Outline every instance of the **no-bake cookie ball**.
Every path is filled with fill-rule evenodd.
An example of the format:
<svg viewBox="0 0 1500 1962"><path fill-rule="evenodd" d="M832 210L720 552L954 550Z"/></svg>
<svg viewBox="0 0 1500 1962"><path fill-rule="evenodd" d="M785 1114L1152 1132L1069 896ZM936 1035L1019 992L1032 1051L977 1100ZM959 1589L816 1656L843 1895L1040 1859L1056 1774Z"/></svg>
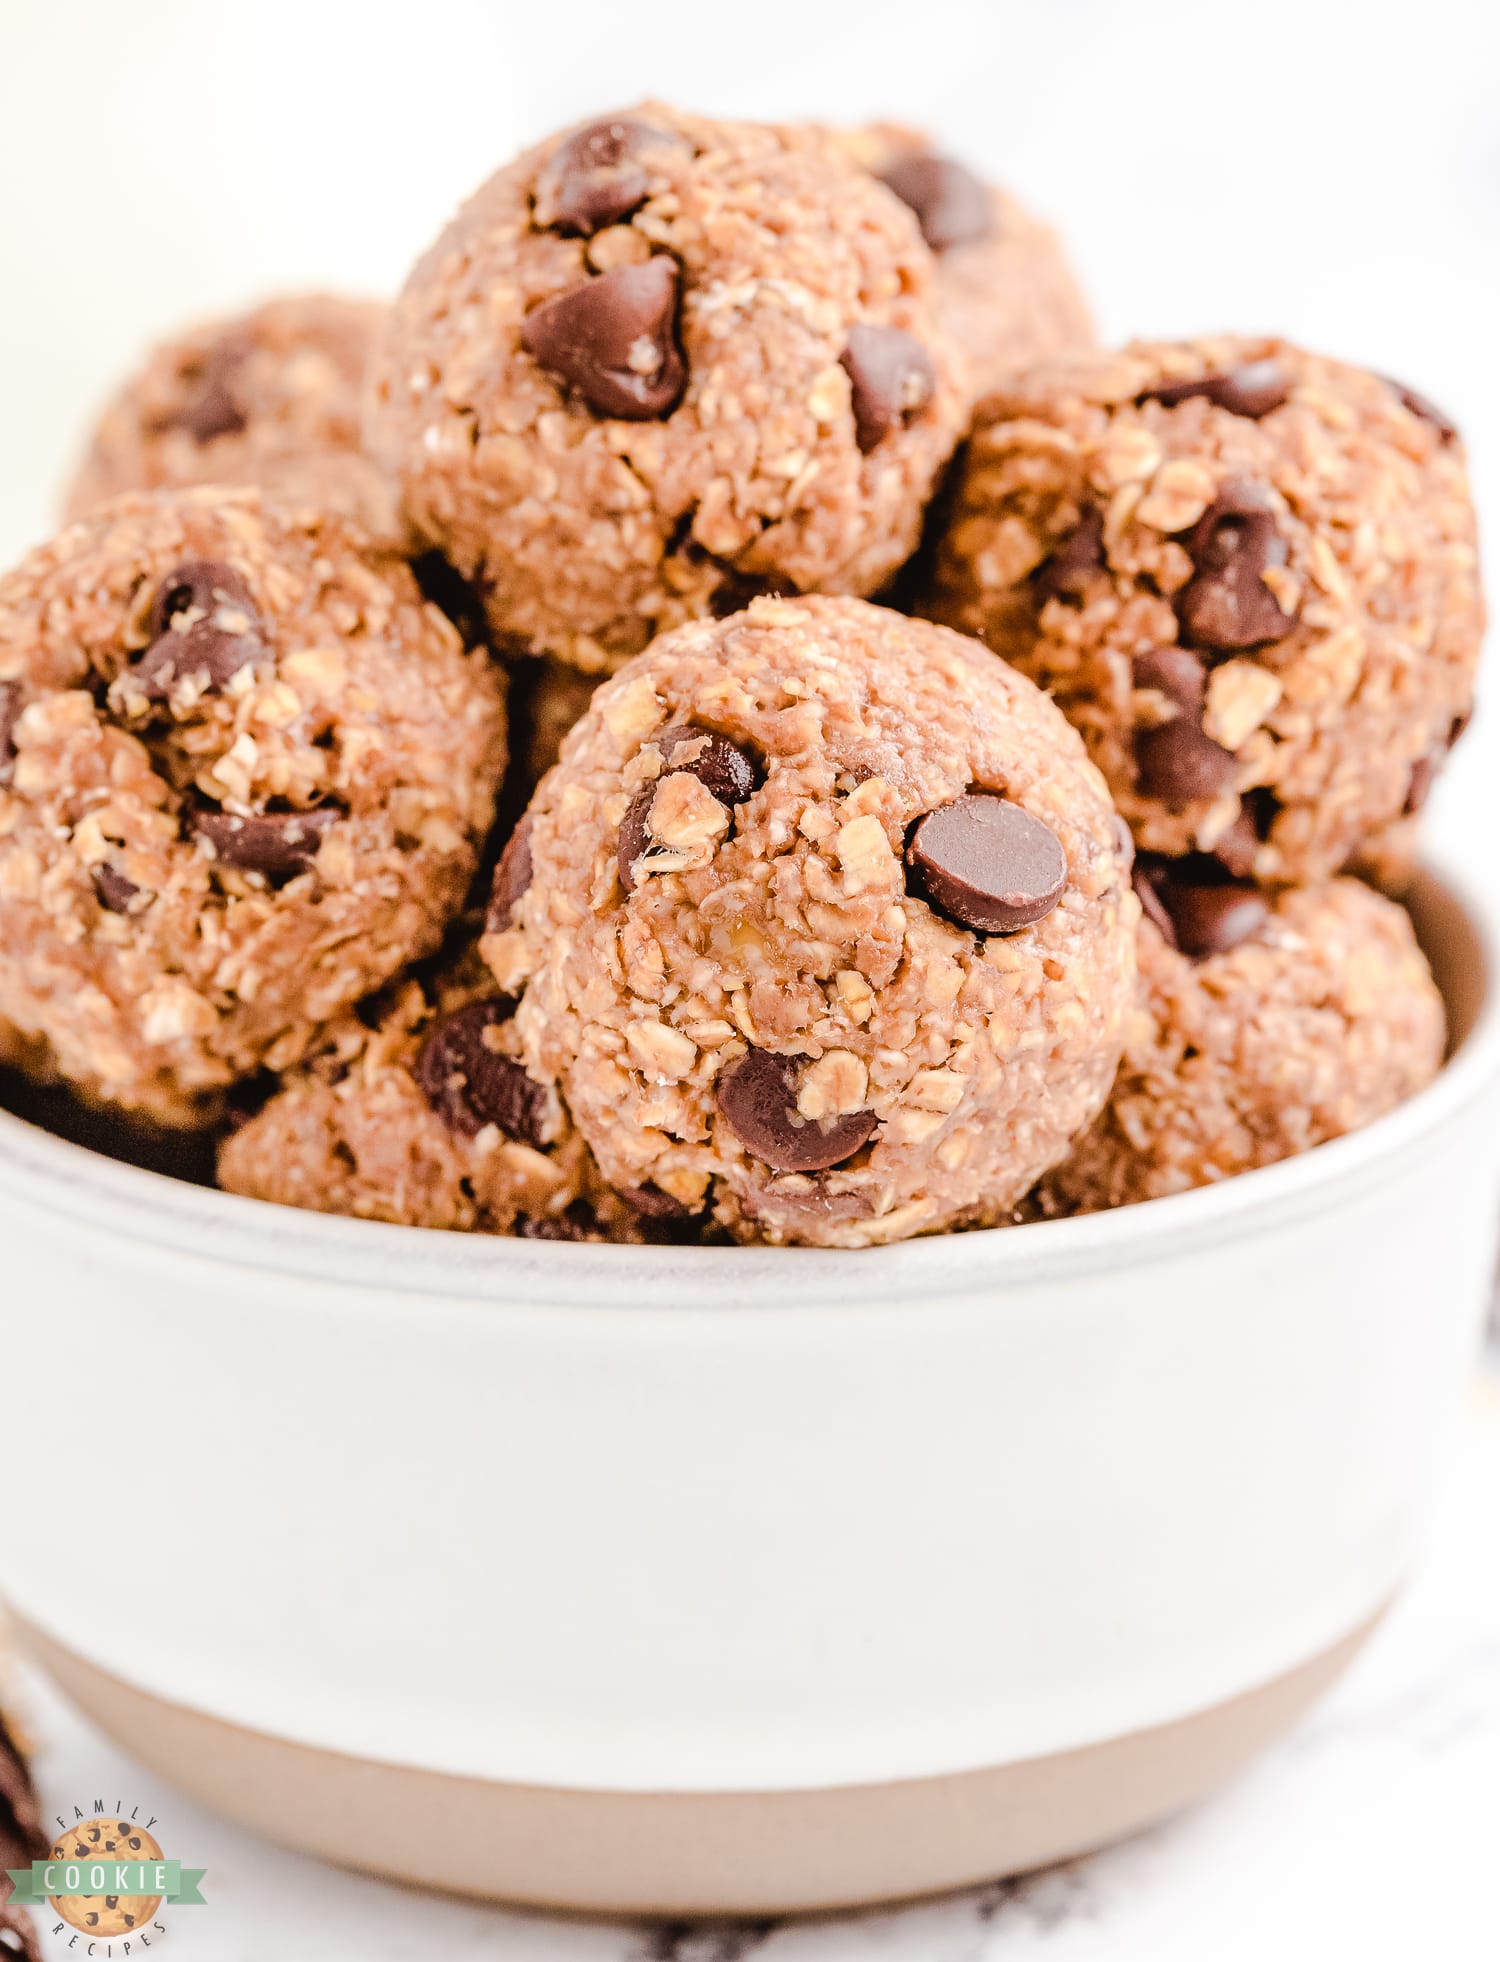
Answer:
<svg viewBox="0 0 1500 1962"><path fill-rule="evenodd" d="M853 1247L1001 1217L1101 1107L1114 1073L1133 987L1135 917L1127 841L1078 737L1034 686L971 641L852 599L758 599L740 616L675 629L599 690L501 862L485 951L502 989L525 988L517 1018L528 1066L560 1089L607 1179L693 1217L710 1209L737 1238Z"/></svg>
<svg viewBox="0 0 1500 1962"><path fill-rule="evenodd" d="M1484 618L1465 459L1452 424L1405 386L1278 342L1223 338L1070 358L1033 373L981 409L925 611L981 638L1048 690L1082 733L1143 849L1166 853L1220 852L1231 869L1268 882L1307 883L1338 872L1357 852L1379 856L1381 836L1419 806L1468 716Z"/></svg>
<svg viewBox="0 0 1500 1962"><path fill-rule="evenodd" d="M317 1052L219 1151L219 1181L228 1191L289 1206L415 1226L564 1239L639 1238L641 1215L605 1186L555 1092L530 1077L519 1059L512 1000L498 994L482 962L470 951L430 979L398 982L387 999L336 1024Z"/></svg>
<svg viewBox="0 0 1500 1962"><path fill-rule="evenodd" d="M321 1025L435 946L464 899L505 759L503 684L436 609L423 603L407 569L335 520L292 521L248 490L205 489L123 499L69 528L0 581L0 1019L49 1044L58 1072L91 1095L183 1124L212 1114L211 1095L254 1069L294 1063Z"/></svg>
<svg viewBox="0 0 1500 1962"><path fill-rule="evenodd" d="M881 124L837 133L848 154L910 206L938 262L937 289L942 319L968 360L970 389L979 397L999 387L1019 369L1065 349L1091 345L1095 336L1090 311L1058 236L1004 188L983 181L921 133L897 125Z"/></svg>
<svg viewBox="0 0 1500 1962"><path fill-rule="evenodd" d="M1350 878L1271 895L1191 861L1141 861L1137 877L1146 910L1139 931L1140 990L1118 1078L1105 1112L1043 1185L1043 1211L1092 1211L1181 1192L1287 1158L1369 1123L1423 1087L1438 1071L1446 1044L1444 1007L1404 909Z"/></svg>
<svg viewBox="0 0 1500 1962"><path fill-rule="evenodd" d="M960 361L938 316L932 258L911 211L817 131L712 121L651 104L550 137L484 184L415 269L396 305L374 367L368 431L372 449L400 479L413 528L483 592L494 634L516 651L550 652L589 672L615 668L667 625L735 608L767 589L873 592L913 551L925 503L966 414Z"/></svg>
<svg viewBox="0 0 1500 1962"><path fill-rule="evenodd" d="M105 409L67 498L67 515L77 518L123 492L214 483L255 484L295 507L330 511L355 520L381 539L399 536L395 487L361 452L361 399L366 365L385 307L373 302L314 293L275 299L239 317L206 323L156 347Z"/></svg>

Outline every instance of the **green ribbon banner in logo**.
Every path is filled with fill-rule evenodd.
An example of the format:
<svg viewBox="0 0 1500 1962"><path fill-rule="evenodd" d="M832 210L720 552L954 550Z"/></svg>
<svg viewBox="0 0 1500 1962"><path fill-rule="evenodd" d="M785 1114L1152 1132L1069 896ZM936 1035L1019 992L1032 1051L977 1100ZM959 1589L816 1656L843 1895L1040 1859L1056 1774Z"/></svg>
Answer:
<svg viewBox="0 0 1500 1962"><path fill-rule="evenodd" d="M6 1870L14 1886L13 1905L35 1907L54 1897L160 1897L174 1905L205 1905L200 1889L206 1869L184 1869L178 1861L159 1860L122 1861L93 1859L52 1859L35 1861L30 1868Z"/></svg>

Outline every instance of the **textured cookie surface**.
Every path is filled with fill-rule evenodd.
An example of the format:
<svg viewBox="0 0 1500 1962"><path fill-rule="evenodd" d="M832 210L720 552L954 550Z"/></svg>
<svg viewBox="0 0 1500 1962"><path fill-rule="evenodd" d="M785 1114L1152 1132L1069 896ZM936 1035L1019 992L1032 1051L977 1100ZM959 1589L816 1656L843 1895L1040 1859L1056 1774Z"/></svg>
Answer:
<svg viewBox="0 0 1500 1962"><path fill-rule="evenodd" d="M1148 917L1139 929L1140 991L1116 1085L1101 1119L1043 1185L1050 1210L1089 1211L1169 1195L1291 1157L1368 1123L1424 1087L1441 1064L1445 1039L1444 1007L1403 909L1353 880L1268 896L1217 886L1218 907L1166 887L1166 935L1186 940L1194 952L1179 951Z"/></svg>
<svg viewBox="0 0 1500 1962"><path fill-rule="evenodd" d="M611 1183L657 1193L694 1215L711 1208L738 1238L855 1246L1001 1217L1100 1108L1114 1073L1133 985L1134 901L1124 837L1079 740L1039 691L972 642L855 600L761 600L729 621L692 623L666 636L599 690L531 807L525 868L505 863L484 951L504 989L526 988L517 1017L528 1064L560 1089Z"/></svg>
<svg viewBox="0 0 1500 1962"><path fill-rule="evenodd" d="M356 521L378 537L395 539L399 530L393 485L361 452L361 400L368 355L386 309L374 302L314 293L275 299L241 316L205 323L157 346L104 410L67 498L68 516L79 517L121 493L217 482L258 486L294 508L333 512Z"/></svg>
<svg viewBox="0 0 1500 1962"><path fill-rule="evenodd" d="M220 1149L219 1182L229 1191L289 1206L415 1226L568 1239L633 1237L639 1216L606 1188L554 1091L529 1078L520 1060L512 1009L472 952L433 978L398 983L377 1016L348 1017L256 1116Z"/></svg>
<svg viewBox="0 0 1500 1962"><path fill-rule="evenodd" d="M503 688L482 655L467 655L450 623L421 599L407 569L334 520L294 523L251 492L204 489L121 500L66 530L0 581L0 1020L49 1045L58 1070L87 1093L181 1123L209 1114L211 1094L259 1067L287 1067L324 1022L435 946L470 883L505 757Z"/></svg>
<svg viewBox="0 0 1500 1962"><path fill-rule="evenodd" d="M966 407L956 354L937 314L933 260L910 210L816 131L711 121L650 104L547 140L488 181L418 265L395 306L375 367L368 425L372 449L401 480L411 523L484 591L493 630L516 648L551 652L590 672L615 667L666 625L735 608L765 589L873 592L910 555L936 474L954 445Z"/></svg>
<svg viewBox="0 0 1500 1962"><path fill-rule="evenodd" d="M851 157L887 185L913 209L924 237L937 257L937 293L942 319L967 360L970 388L979 397L1003 385L1017 370L1065 349L1088 346L1095 340L1091 313L1057 234L1001 186L981 182L965 165L941 153L927 136L901 126L882 124L837 133Z"/></svg>
<svg viewBox="0 0 1500 1962"><path fill-rule="evenodd" d="M1382 835L1417 809L1468 715L1484 617L1463 449L1442 414L1398 384L1276 342L1221 339L1072 358L1035 372L981 408L926 610L984 640L1052 693L1083 734L1143 848L1163 852L1213 851L1265 881L1307 882L1331 875L1360 853L1379 864Z"/></svg>

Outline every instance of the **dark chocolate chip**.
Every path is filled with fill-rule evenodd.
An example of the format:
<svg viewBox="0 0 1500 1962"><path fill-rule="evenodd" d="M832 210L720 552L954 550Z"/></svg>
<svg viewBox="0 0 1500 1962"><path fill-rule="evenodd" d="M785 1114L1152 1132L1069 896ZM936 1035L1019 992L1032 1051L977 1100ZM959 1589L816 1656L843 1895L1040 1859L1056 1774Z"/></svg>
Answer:
<svg viewBox="0 0 1500 1962"><path fill-rule="evenodd" d="M637 1213L652 1219L681 1221L694 1217L694 1210L651 1182L638 1187L622 1188L620 1195Z"/></svg>
<svg viewBox="0 0 1500 1962"><path fill-rule="evenodd" d="M1255 934L1270 916L1270 905L1262 892L1249 883L1229 879L1213 860L1199 856L1181 860L1143 856L1137 867L1135 885L1145 912L1170 945L1195 961L1228 952Z"/></svg>
<svg viewBox="0 0 1500 1962"><path fill-rule="evenodd" d="M1103 514L1097 507L1087 507L1075 527L1067 533L1053 552L1032 574L1033 587L1042 603L1055 598L1083 598L1086 594L1090 578L1104 567Z"/></svg>
<svg viewBox="0 0 1500 1962"><path fill-rule="evenodd" d="M723 736L688 725L675 725L649 739L662 755L666 773L691 773L728 810L751 797L763 778L751 757ZM643 789L627 809L618 833L617 861L622 885L627 892L633 889L635 864L652 843L649 819L658 786L654 782ZM698 745L694 755L682 754L691 745Z"/></svg>
<svg viewBox="0 0 1500 1962"><path fill-rule="evenodd" d="M13 740L15 724L19 718L21 706L21 685L17 680L0 682L0 785L8 783L11 777L17 752Z"/></svg>
<svg viewBox="0 0 1500 1962"><path fill-rule="evenodd" d="M1392 377L1384 377L1402 404L1409 412L1432 427L1445 447L1457 442L1460 433L1456 424L1430 399Z"/></svg>
<svg viewBox="0 0 1500 1962"><path fill-rule="evenodd" d="M1445 738L1431 749L1413 765L1403 812L1404 817L1417 815L1425 806L1433 787L1451 752L1466 732L1472 719L1472 711L1465 711L1454 718Z"/></svg>
<svg viewBox="0 0 1500 1962"><path fill-rule="evenodd" d="M539 173L534 197L537 224L566 234L588 236L629 216L645 201L650 186L640 158L652 148L685 147L681 138L648 125L625 118L604 119L574 133L560 145Z"/></svg>
<svg viewBox="0 0 1500 1962"><path fill-rule="evenodd" d="M202 690L218 690L240 669L267 656L263 624L243 579L232 567L213 561L190 561L179 566L160 583L153 601L150 624L153 639L130 671L134 686L152 702L167 701L176 687L190 676Z"/></svg>
<svg viewBox="0 0 1500 1962"><path fill-rule="evenodd" d="M196 385L185 403L159 424L160 428L181 427L201 446L222 435L240 433L247 425L247 416L234 391L234 381L252 348L243 334L230 333L205 353L192 377Z"/></svg>
<svg viewBox="0 0 1500 1962"><path fill-rule="evenodd" d="M718 1085L717 1103L729 1127L751 1156L779 1170L805 1172L827 1169L848 1159L867 1142L878 1122L873 1110L861 1110L824 1121L804 1119L797 1111L797 1084L808 1059L751 1048L724 1071Z"/></svg>
<svg viewBox="0 0 1500 1962"><path fill-rule="evenodd" d="M1429 752L1414 763L1411 770L1407 795L1403 807L1402 816L1416 816L1424 807L1431 793L1445 752Z"/></svg>
<svg viewBox="0 0 1500 1962"><path fill-rule="evenodd" d="M1138 787L1143 794L1177 804L1215 796L1227 785L1235 772L1237 757L1207 736L1201 727L1208 678L1203 660L1186 649L1166 646L1148 650L1133 661L1134 686L1160 692L1177 711L1168 722L1135 731L1134 744Z"/></svg>
<svg viewBox="0 0 1500 1962"><path fill-rule="evenodd" d="M576 1200L558 1214L521 1218L514 1227L514 1236L524 1239L554 1242L579 1243L602 1237L600 1223L594 1210L584 1200Z"/></svg>
<svg viewBox="0 0 1500 1962"><path fill-rule="evenodd" d="M675 725L649 739L658 749L669 772L689 772L729 810L752 796L763 778L751 756L721 735L689 725ZM680 753L693 744L700 745L691 757Z"/></svg>
<svg viewBox="0 0 1500 1962"><path fill-rule="evenodd" d="M914 336L898 328L859 323L850 328L841 363L850 377L856 440L861 453L869 453L895 431L908 425L931 400L936 384L936 370L927 349Z"/></svg>
<svg viewBox="0 0 1500 1962"><path fill-rule="evenodd" d="M584 281L538 306L522 323L521 343L542 365L576 387L589 405L603 415L632 420L663 418L677 406L686 383L686 365L676 337L679 272L675 259L659 253L641 264L624 266Z"/></svg>
<svg viewBox="0 0 1500 1962"><path fill-rule="evenodd" d="M129 914L132 910L132 902L138 897L140 889L127 877L106 861L93 868L92 881L99 903L105 910L119 914Z"/></svg>
<svg viewBox="0 0 1500 1962"><path fill-rule="evenodd" d="M879 174L882 181L914 212L925 241L933 251L939 252L984 238L994 229L994 207L989 193L983 183L959 162L930 152L899 157Z"/></svg>
<svg viewBox="0 0 1500 1962"><path fill-rule="evenodd" d="M188 820L193 833L209 840L217 859L226 865L272 877L294 876L307 870L315 861L324 836L344 816L340 808L330 805L303 811L270 812L241 817L221 810L193 809Z"/></svg>
<svg viewBox="0 0 1500 1962"><path fill-rule="evenodd" d="M1222 370L1212 371L1192 380L1162 384L1144 391L1138 400L1154 400L1169 407L1198 396L1233 414L1256 420L1282 406L1290 398L1291 382L1274 356Z"/></svg>
<svg viewBox="0 0 1500 1962"><path fill-rule="evenodd" d="M649 850L651 842L649 819L657 788L653 783L637 794L627 809L619 827L617 849L617 866L622 886L627 893L634 889L634 867L641 856Z"/></svg>
<svg viewBox="0 0 1500 1962"><path fill-rule="evenodd" d="M1172 918L1178 948L1195 961L1227 952L1255 934L1271 913L1265 895L1249 886L1175 886L1169 883L1164 894L1164 902Z"/></svg>
<svg viewBox="0 0 1500 1962"><path fill-rule="evenodd" d="M491 1047L485 1039L487 1031L509 1020L514 1005L504 997L466 1005L441 1019L427 1036L416 1059L414 1074L428 1101L450 1130L471 1138L492 1123L508 1137L538 1148L543 1144L546 1094L519 1062Z"/></svg>
<svg viewBox="0 0 1500 1962"><path fill-rule="evenodd" d="M1174 606L1184 634L1194 644L1214 650L1240 650L1284 639L1297 626L1295 617L1284 612L1262 575L1266 570L1287 565L1288 548L1279 531L1270 493L1257 484L1236 480L1223 486L1216 500L1187 535L1185 545L1196 572L1175 597Z"/></svg>
<svg viewBox="0 0 1500 1962"><path fill-rule="evenodd" d="M906 851L907 867L921 893L934 907L959 923L984 933L1010 933L1038 922L1055 908L1067 886L1068 868L1062 845L1049 826L1013 802L992 793L971 792L921 818L912 829Z"/></svg>
<svg viewBox="0 0 1500 1962"><path fill-rule="evenodd" d="M1170 915L1164 906L1158 889L1161 881L1151 861L1143 857L1138 859L1132 870L1132 885L1139 899L1145 916L1171 948L1177 946L1176 935Z"/></svg>
<svg viewBox="0 0 1500 1962"><path fill-rule="evenodd" d="M486 925L490 933L504 932L511 925L515 906L529 888L533 874L530 844L533 820L528 812L517 823L500 857L494 877L490 906Z"/></svg>

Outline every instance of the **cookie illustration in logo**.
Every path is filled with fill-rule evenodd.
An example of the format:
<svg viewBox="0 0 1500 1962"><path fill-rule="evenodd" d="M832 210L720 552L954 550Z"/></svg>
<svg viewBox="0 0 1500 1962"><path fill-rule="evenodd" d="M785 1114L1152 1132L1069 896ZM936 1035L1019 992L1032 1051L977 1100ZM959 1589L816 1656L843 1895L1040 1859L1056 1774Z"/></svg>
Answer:
<svg viewBox="0 0 1500 1962"><path fill-rule="evenodd" d="M52 1845L51 1860L91 1866L103 1861L150 1861L163 1859L161 1846L151 1834L127 1819L96 1818L71 1829ZM53 1896L51 1905L70 1926L92 1937L103 1939L124 1936L152 1919L162 1903L162 1896Z"/></svg>

